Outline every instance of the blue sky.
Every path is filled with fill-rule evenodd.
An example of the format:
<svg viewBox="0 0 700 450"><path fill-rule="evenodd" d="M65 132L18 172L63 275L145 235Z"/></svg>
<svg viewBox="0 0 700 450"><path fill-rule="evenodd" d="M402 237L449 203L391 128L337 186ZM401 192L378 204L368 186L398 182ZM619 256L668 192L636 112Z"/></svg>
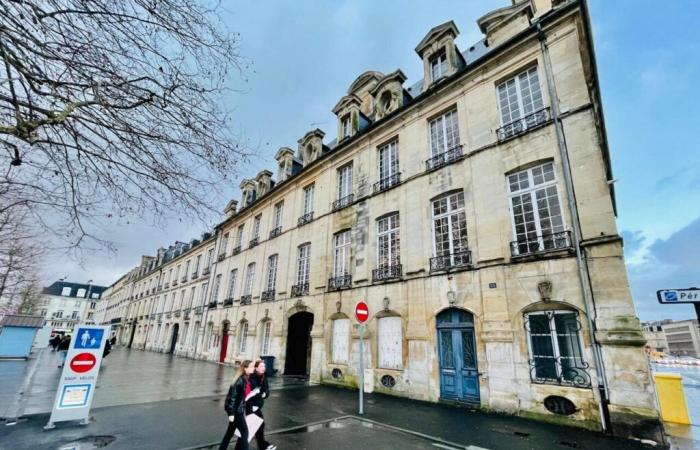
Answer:
<svg viewBox="0 0 700 450"><path fill-rule="evenodd" d="M699 89L692 87L700 78L700 3L693 0L665 2L646 0L615 0L590 0L603 100L617 192L619 230L624 235L627 266L638 313L642 319L693 318L692 307L657 305L654 290L669 287L700 286L700 153L696 141L700 126ZM457 44L463 50L482 37L475 20L490 10L509 4L508 0L470 1L401 1L338 0L305 2L279 1L226 1L221 19L232 30L241 33L240 53L252 59L252 67L243 79L233 80L231 86L239 91L226 98L234 112L236 128L256 147L258 156L243 172L253 176L262 168L274 169L273 155L281 145L296 149L296 141L307 131L317 126L327 132L327 141L335 135L335 118L330 111L356 76L368 69L390 72L400 67L408 77L407 86L422 78L422 65L413 48L431 27L452 19L461 31ZM114 239L119 249L116 254L94 253L86 255L84 268L58 257L45 268L45 283L67 274L71 280L109 284L137 263L141 253L153 253L158 246L196 236L203 225L174 219L161 228L138 222L115 230L105 226L104 233ZM232 197L239 197L237 180L226 191Z"/></svg>

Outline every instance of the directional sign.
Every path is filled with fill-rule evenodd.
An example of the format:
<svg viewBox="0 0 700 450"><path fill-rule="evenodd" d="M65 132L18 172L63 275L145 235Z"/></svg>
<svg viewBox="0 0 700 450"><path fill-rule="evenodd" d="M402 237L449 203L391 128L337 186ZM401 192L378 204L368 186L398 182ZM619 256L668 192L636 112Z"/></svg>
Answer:
<svg viewBox="0 0 700 450"><path fill-rule="evenodd" d="M366 322L369 316L369 310L368 306L363 300L357 303L355 310L355 316L358 322L362 324L362 323Z"/></svg>
<svg viewBox="0 0 700 450"><path fill-rule="evenodd" d="M686 289L666 289L657 291L657 298L660 303L672 304L685 303L700 303L700 289L696 288L690 288Z"/></svg>
<svg viewBox="0 0 700 450"><path fill-rule="evenodd" d="M89 353L79 353L71 359L69 366L74 372L79 373L83 373L87 372L91 370L95 367L96 363L96 358L93 354Z"/></svg>

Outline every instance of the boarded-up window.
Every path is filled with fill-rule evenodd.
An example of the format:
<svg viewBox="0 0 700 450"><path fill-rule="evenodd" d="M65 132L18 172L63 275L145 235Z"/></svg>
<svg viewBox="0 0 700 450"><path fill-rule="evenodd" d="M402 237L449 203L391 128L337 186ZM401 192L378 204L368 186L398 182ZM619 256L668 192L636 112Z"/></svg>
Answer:
<svg viewBox="0 0 700 450"><path fill-rule="evenodd" d="M350 322L349 319L337 319L333 321L332 352L332 362L338 364L347 364L348 360L349 334L349 326Z"/></svg>
<svg viewBox="0 0 700 450"><path fill-rule="evenodd" d="M400 369L402 366L402 342L401 317L385 317L378 320L378 359L380 368L395 369Z"/></svg>

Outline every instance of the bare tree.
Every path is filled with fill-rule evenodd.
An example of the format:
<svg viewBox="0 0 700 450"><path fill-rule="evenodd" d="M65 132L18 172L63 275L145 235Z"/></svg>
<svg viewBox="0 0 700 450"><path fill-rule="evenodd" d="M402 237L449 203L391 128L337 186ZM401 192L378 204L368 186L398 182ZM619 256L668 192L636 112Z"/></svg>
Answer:
<svg viewBox="0 0 700 450"><path fill-rule="evenodd" d="M28 214L22 210L13 209L5 212L0 212L0 304L13 309L25 300L29 301L34 299L38 296L37 273L39 268L40 250L35 243L35 236L31 233L32 228L26 220ZM12 216L11 213L24 213Z"/></svg>
<svg viewBox="0 0 700 450"><path fill-rule="evenodd" d="M120 221L133 217L161 218L183 213L195 218L205 218L221 203L217 188L250 153L231 129L230 114L223 104L231 71L244 76L246 61L237 53L237 35L225 32L219 21L220 7L195 0L5 0L0 3L0 212L26 207L40 227L53 233L69 247L79 247L97 236L105 217Z"/></svg>

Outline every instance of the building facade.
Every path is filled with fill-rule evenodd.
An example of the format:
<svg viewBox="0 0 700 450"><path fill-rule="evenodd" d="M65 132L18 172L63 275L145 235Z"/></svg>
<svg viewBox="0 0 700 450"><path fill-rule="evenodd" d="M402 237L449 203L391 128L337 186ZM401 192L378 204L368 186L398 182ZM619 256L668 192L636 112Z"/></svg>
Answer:
<svg viewBox="0 0 700 450"><path fill-rule="evenodd" d="M430 401L448 401L612 431L620 436L662 440L654 391L643 347L645 343L629 290L615 214L615 201L589 21L584 1L527 0L491 12L477 20L485 38L463 51L454 43L459 31L451 21L431 29L415 50L424 68L424 79L407 87L401 69L388 74L368 70L357 78L332 110L338 116L336 139L325 143L323 130L311 130L298 141L297 151L285 147L276 152L277 175L267 170L241 183L241 205L233 199L225 208L226 218L203 241L159 251L110 287L105 323L117 324L122 344L225 363L271 354L280 373L308 376L313 382L358 386L359 330L352 313L356 301L365 300L370 308L364 357L368 390Z"/></svg>
<svg viewBox="0 0 700 450"><path fill-rule="evenodd" d="M93 319L96 302L101 299L106 287L90 284L75 283L63 281L57 281L42 290L41 299L37 304L35 310L36 315L44 317L47 325L52 327L54 332L70 333L77 323L96 323Z"/></svg>
<svg viewBox="0 0 700 450"><path fill-rule="evenodd" d="M644 322L642 324L642 331L647 342L646 346L647 352L658 352L666 354L669 352L669 347L664 328L664 326L672 323L672 321L667 319L662 321Z"/></svg>
<svg viewBox="0 0 700 450"><path fill-rule="evenodd" d="M678 321L664 324L663 329L667 343L669 354L673 356L688 356L700 358L700 332L697 319Z"/></svg>

